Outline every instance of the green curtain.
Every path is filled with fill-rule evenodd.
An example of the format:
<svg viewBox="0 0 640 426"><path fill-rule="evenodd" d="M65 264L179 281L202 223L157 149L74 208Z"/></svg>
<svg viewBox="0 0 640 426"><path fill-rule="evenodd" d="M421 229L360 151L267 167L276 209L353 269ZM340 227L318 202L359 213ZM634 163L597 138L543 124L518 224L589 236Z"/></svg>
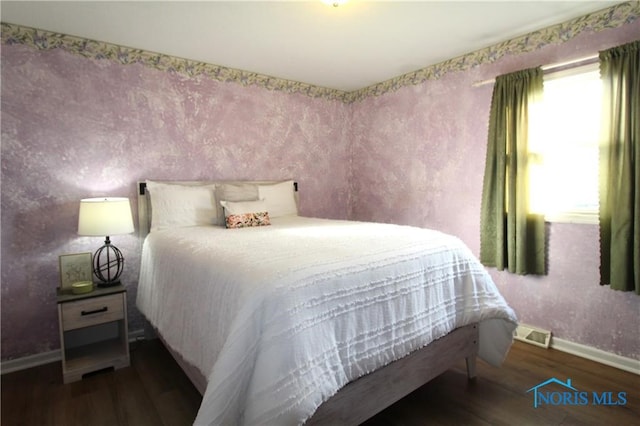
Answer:
<svg viewBox="0 0 640 426"><path fill-rule="evenodd" d="M529 213L528 174L527 170L528 156L528 126L529 104L536 101L542 95L543 85L543 74L541 68L533 68L497 77L494 86L490 113L489 130L481 210L481 239L480 260L484 265L518 274L546 274L545 227L544 216Z"/></svg>
<svg viewBox="0 0 640 426"><path fill-rule="evenodd" d="M603 83L603 146L600 157L600 241L601 259L600 272L602 285L610 284L611 289L640 292L640 40L628 44L600 52L600 70Z"/></svg>

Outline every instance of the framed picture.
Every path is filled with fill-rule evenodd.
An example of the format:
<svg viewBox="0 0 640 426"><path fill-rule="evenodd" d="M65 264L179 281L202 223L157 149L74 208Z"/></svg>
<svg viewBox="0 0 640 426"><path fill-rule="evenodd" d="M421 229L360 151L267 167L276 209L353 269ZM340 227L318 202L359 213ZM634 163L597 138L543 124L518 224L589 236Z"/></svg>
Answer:
<svg viewBox="0 0 640 426"><path fill-rule="evenodd" d="M73 283L80 281L92 281L92 255L89 251L85 253L69 254L59 256L60 282L60 286L61 290L70 290Z"/></svg>

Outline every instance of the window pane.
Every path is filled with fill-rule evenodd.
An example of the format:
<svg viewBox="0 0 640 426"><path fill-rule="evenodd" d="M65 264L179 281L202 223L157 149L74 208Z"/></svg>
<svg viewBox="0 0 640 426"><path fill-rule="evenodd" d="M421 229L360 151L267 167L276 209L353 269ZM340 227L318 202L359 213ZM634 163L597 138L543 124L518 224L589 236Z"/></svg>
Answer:
<svg viewBox="0 0 640 426"><path fill-rule="evenodd" d="M598 213L598 155L600 132L601 88L599 72L596 70L549 80L545 77L544 98L540 103L531 107L530 136L529 146L530 158L531 206L532 210L549 216L575 212Z"/></svg>

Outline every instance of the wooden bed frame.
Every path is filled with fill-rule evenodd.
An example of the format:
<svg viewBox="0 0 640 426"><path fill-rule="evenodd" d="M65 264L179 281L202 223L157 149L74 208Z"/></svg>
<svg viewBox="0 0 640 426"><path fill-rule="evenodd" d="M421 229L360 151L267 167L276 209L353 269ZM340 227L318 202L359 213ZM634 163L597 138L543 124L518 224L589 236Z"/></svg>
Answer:
<svg viewBox="0 0 640 426"><path fill-rule="evenodd" d="M478 323L456 329L424 347L373 372L359 378L347 384L334 395L322 404L305 424L310 425L358 425L368 419L454 366L461 359L465 358L468 378L473 380L476 376L476 361L479 338ZM171 349L164 341L160 333L155 330L158 336L200 393L204 395L208 379L202 375L197 368L187 363L182 356ZM150 222L150 213L144 182L139 182L138 187L138 211L139 233L143 237L148 234Z"/></svg>

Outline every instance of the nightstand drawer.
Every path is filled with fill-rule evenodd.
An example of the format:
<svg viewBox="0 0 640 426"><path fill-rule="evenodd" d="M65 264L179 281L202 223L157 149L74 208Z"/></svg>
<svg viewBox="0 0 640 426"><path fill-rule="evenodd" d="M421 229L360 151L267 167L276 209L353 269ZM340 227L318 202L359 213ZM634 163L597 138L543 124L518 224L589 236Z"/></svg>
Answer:
<svg viewBox="0 0 640 426"><path fill-rule="evenodd" d="M120 293L111 295L80 300L61 304L63 330L70 330L117 320L124 318L123 293Z"/></svg>

